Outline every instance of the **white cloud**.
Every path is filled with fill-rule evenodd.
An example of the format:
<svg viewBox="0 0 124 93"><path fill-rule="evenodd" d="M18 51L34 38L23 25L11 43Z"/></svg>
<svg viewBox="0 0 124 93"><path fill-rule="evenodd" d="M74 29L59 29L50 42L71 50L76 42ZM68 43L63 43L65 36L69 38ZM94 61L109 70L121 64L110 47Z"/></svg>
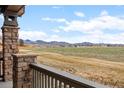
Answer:
<svg viewBox="0 0 124 93"><path fill-rule="evenodd" d="M2 30L0 28L0 39L2 36Z"/></svg>
<svg viewBox="0 0 124 93"><path fill-rule="evenodd" d="M58 6L53 6L52 8L57 9L62 8Z"/></svg>
<svg viewBox="0 0 124 93"><path fill-rule="evenodd" d="M42 20L45 21L51 21L51 18L47 17L43 17Z"/></svg>
<svg viewBox="0 0 124 93"><path fill-rule="evenodd" d="M0 19L3 20L4 19L3 15L0 15Z"/></svg>
<svg viewBox="0 0 124 93"><path fill-rule="evenodd" d="M90 32L98 30L102 31L103 30L109 29L110 30L123 30L124 32L124 20L123 18L106 15L101 16L97 17L96 17L92 19L90 19L86 21L78 20L74 20L70 21L67 25L63 26L59 26L62 28L59 28L65 31L69 31L67 32L71 31L75 31L86 32Z"/></svg>
<svg viewBox="0 0 124 93"><path fill-rule="evenodd" d="M52 35L48 38L51 38L46 40L50 41L57 41L61 38L59 36L55 34L56 35Z"/></svg>
<svg viewBox="0 0 124 93"><path fill-rule="evenodd" d="M93 32L95 33L90 33L85 35L79 36L75 36L74 38L74 36L67 38L69 37L60 36L56 34L53 35L49 35L43 32L39 31L19 31L19 38L26 39L35 40L33 41L37 40L52 41L63 41L72 43L83 42L88 41L86 42L101 43L119 43L117 44L123 43L124 45L124 32L123 32L119 34L107 34L103 33L100 31L96 30L96 31Z"/></svg>
<svg viewBox="0 0 124 93"><path fill-rule="evenodd" d="M51 37L56 39L60 37L57 35L52 35Z"/></svg>
<svg viewBox="0 0 124 93"><path fill-rule="evenodd" d="M66 24L63 26L60 25L57 29L59 31L64 31L69 32L73 31L77 32L76 31L84 33L85 35L82 34L82 36L73 37L73 36L68 38L68 40L66 37L61 40L65 40L72 43L77 42L83 42L87 41L97 43L123 43L124 45L124 19L121 15L121 17L117 16L110 16L108 12L104 10L104 11L101 12L100 15L91 19L90 19L83 21L85 20L76 20L68 21L68 24ZM118 32L116 34L112 33L113 30Z"/></svg>
<svg viewBox="0 0 124 93"><path fill-rule="evenodd" d="M74 12L75 15L79 17L85 17L85 14L81 12Z"/></svg>
<svg viewBox="0 0 124 93"><path fill-rule="evenodd" d="M69 37L61 37L58 39L56 40L60 41L58 40L63 41L64 41L72 43L76 43L79 42L77 43L81 42L85 42L100 43L107 43L116 44L114 43L118 44L122 44L123 43L124 45L124 34L112 34L114 35L110 34L108 34L102 33L104 34L100 33L102 34L90 34L79 36L74 36L67 38Z"/></svg>
<svg viewBox="0 0 124 93"><path fill-rule="evenodd" d="M96 34L92 35L94 34L89 34L85 36L82 37L83 42L84 41L87 41L97 43L111 43L115 44L113 43L119 44L123 43L124 45L124 36L121 34L106 34L104 33L100 35L94 35ZM116 37L116 38L115 39L115 37Z"/></svg>
<svg viewBox="0 0 124 93"><path fill-rule="evenodd" d="M105 10L103 10L100 15L103 16L109 15L107 14L109 13Z"/></svg>
<svg viewBox="0 0 124 93"><path fill-rule="evenodd" d="M54 18L46 17L42 18L43 21L54 22L60 23L64 23L66 25L61 25L50 30L56 32L56 34L54 35L49 35L43 32L39 31L19 31L23 33L20 33L21 37L25 39L38 40L53 41L64 41L72 43L82 42L89 41L87 42L100 43L123 43L124 45L124 17L122 17L123 15L121 17L117 16L110 16L108 12L104 10L99 14L100 15L91 19L85 20L73 20L69 21L64 18ZM59 31L60 32L62 31L70 32L73 31L77 32L75 31L85 33L79 36L77 35L68 37L56 35ZM111 32L109 32L113 30L116 31L120 31L115 34Z"/></svg>
<svg viewBox="0 0 124 93"><path fill-rule="evenodd" d="M51 31L55 32L56 33L60 32L60 30L58 29L52 29Z"/></svg>
<svg viewBox="0 0 124 93"><path fill-rule="evenodd" d="M41 40L46 38L47 36L47 34L41 31L19 31L19 38L25 39L26 41L26 39L35 40Z"/></svg>
<svg viewBox="0 0 124 93"><path fill-rule="evenodd" d="M33 40L33 41L38 40L51 41L61 41L62 40L59 36L55 34L51 35L49 35L41 31L19 31L19 38L26 40L26 39Z"/></svg>
<svg viewBox="0 0 124 93"><path fill-rule="evenodd" d="M63 23L68 24L69 22L64 18L53 18L47 17L43 17L42 19L43 21L54 22Z"/></svg>

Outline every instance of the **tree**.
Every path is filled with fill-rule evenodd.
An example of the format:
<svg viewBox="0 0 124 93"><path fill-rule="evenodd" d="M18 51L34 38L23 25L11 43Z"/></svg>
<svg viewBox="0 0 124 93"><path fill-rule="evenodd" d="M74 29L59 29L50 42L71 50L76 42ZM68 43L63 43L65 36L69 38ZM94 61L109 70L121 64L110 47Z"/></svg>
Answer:
<svg viewBox="0 0 124 93"><path fill-rule="evenodd" d="M23 39L19 39L19 44L20 46L24 46L24 40Z"/></svg>

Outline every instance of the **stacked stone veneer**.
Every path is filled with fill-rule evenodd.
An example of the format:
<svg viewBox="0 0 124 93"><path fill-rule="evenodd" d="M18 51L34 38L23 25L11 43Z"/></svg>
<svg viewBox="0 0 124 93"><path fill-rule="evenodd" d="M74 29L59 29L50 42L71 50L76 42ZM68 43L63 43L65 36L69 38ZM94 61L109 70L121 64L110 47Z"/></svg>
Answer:
<svg viewBox="0 0 124 93"><path fill-rule="evenodd" d="M0 60L0 77L3 73L3 70L2 72L3 69L3 65L2 67L3 62L4 61ZM2 58L2 51L0 51L0 58Z"/></svg>
<svg viewBox="0 0 124 93"><path fill-rule="evenodd" d="M32 70L29 65L29 64L34 63L35 63L36 59L36 55L32 55L20 54L14 54L13 57L13 87L16 88L31 88L32 86Z"/></svg>
<svg viewBox="0 0 124 93"><path fill-rule="evenodd" d="M2 51L0 49L0 58L2 58Z"/></svg>
<svg viewBox="0 0 124 93"><path fill-rule="evenodd" d="M4 80L7 81L12 80L12 73L13 75L12 71L13 63L12 57L12 54L18 53L19 49L18 51L18 30L19 28L18 27L8 26L3 26L2 28L2 32L3 36L2 34L3 46L3 65L4 69L3 67Z"/></svg>

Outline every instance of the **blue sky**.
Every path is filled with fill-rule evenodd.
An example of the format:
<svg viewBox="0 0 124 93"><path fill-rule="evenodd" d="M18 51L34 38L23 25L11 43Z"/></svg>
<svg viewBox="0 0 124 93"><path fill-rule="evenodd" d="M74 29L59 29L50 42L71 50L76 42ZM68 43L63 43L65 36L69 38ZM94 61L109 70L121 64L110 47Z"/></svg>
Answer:
<svg viewBox="0 0 124 93"><path fill-rule="evenodd" d="M124 44L124 6L109 6L101 5L103 6L97 5L98 6L92 5L88 6L86 5L78 6L80 5L68 6L55 6L37 5L34 5L30 6L26 6L25 10L25 14L20 18L18 18L19 22L19 27L21 28L19 31L19 37L23 39L39 40L52 41L64 41L72 43L83 42L103 43L122 43ZM3 19L1 15L0 18L0 25L2 26Z"/></svg>

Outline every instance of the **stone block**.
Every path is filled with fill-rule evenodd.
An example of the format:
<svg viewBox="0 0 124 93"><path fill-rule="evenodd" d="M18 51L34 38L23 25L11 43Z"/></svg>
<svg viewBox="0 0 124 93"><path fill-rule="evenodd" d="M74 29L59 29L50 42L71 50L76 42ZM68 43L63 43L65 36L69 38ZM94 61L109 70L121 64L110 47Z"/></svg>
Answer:
<svg viewBox="0 0 124 93"><path fill-rule="evenodd" d="M15 45L11 45L11 48L9 49L16 49L17 46Z"/></svg>
<svg viewBox="0 0 124 93"><path fill-rule="evenodd" d="M18 33L18 29L13 29L13 33Z"/></svg>
<svg viewBox="0 0 124 93"><path fill-rule="evenodd" d="M10 66L12 63L12 61L10 60L5 60L7 61L3 64L8 65Z"/></svg>
<svg viewBox="0 0 124 93"><path fill-rule="evenodd" d="M12 79L12 75L7 74L4 79L7 81L11 81Z"/></svg>
<svg viewBox="0 0 124 93"><path fill-rule="evenodd" d="M24 62L24 58L18 58L18 62Z"/></svg>
<svg viewBox="0 0 124 93"><path fill-rule="evenodd" d="M12 36L10 32L8 32L3 34L5 35L3 36L7 37L11 37Z"/></svg>
<svg viewBox="0 0 124 93"><path fill-rule="evenodd" d="M20 72L24 69L20 68L14 69L18 72Z"/></svg>
<svg viewBox="0 0 124 93"><path fill-rule="evenodd" d="M12 33L12 37L18 37L18 33Z"/></svg>
<svg viewBox="0 0 124 93"><path fill-rule="evenodd" d="M12 55L9 53L4 53L4 58L9 57Z"/></svg>
<svg viewBox="0 0 124 93"><path fill-rule="evenodd" d="M19 71L18 73L17 71L17 74L16 78L19 79L25 78L26 74L27 73L23 71Z"/></svg>
<svg viewBox="0 0 124 93"><path fill-rule="evenodd" d="M6 68L5 73L5 75L7 75L12 72L12 69Z"/></svg>
<svg viewBox="0 0 124 93"><path fill-rule="evenodd" d="M23 86L23 82L17 82L16 86L14 87L17 88L22 88Z"/></svg>
<svg viewBox="0 0 124 93"><path fill-rule="evenodd" d="M18 63L18 67L21 67L28 66L28 64L24 62L20 62L22 63Z"/></svg>
<svg viewBox="0 0 124 93"><path fill-rule="evenodd" d="M24 70L28 70L30 68L27 66L23 66L25 67L22 67L23 72Z"/></svg>

